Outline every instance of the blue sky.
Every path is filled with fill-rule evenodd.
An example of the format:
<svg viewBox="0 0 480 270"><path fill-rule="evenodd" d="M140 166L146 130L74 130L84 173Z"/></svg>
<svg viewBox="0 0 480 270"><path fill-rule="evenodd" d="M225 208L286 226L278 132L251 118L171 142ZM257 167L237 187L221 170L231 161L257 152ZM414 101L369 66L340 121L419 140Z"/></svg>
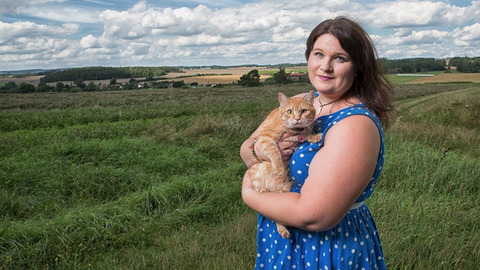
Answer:
<svg viewBox="0 0 480 270"><path fill-rule="evenodd" d="M376 45L379 56L391 59L418 57L446 58L456 56L480 56L480 0L471 1L435 0L424 1L412 0L385 1L369 0L253 0L245 1L229 0L223 1L195 0L165 1L141 0L134 1L116 0L0 0L0 70L10 70L91 66L181 66L299 63L304 61L305 40L311 30L321 21L341 15L351 17L363 25Z"/></svg>

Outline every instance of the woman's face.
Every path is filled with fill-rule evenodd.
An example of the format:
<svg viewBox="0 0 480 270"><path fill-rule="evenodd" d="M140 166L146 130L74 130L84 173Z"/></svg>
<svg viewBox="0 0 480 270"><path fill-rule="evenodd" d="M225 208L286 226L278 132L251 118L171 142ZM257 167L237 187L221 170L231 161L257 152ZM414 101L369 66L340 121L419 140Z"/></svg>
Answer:
<svg viewBox="0 0 480 270"><path fill-rule="evenodd" d="M320 93L327 96L332 96L332 98L337 98L349 90L353 83L355 76L355 70L353 61L345 50L341 46L337 38L330 34L323 34L317 38L312 50L308 59L308 68L309 78L314 88Z"/></svg>

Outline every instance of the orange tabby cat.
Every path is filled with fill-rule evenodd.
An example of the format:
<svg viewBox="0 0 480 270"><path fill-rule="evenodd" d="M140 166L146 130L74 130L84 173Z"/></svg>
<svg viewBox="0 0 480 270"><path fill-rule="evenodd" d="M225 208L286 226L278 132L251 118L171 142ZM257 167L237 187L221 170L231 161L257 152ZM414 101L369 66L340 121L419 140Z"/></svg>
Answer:
<svg viewBox="0 0 480 270"><path fill-rule="evenodd" d="M286 132L292 134L296 134L286 139L289 141L297 141L302 142L306 140L310 142L317 142L321 140L322 134L314 134L312 129L316 111L313 105L314 91L311 91L303 97L295 97L289 98L282 93L278 93L280 105L269 114L258 132L258 136L255 143L259 145L261 150L271 161L264 161L254 164L248 171L254 188L261 193L266 192L286 192L291 190L292 183L288 178L288 166L289 162L283 162L281 154L277 143L282 135ZM283 238L287 238L291 235L285 226L277 223L277 229Z"/></svg>

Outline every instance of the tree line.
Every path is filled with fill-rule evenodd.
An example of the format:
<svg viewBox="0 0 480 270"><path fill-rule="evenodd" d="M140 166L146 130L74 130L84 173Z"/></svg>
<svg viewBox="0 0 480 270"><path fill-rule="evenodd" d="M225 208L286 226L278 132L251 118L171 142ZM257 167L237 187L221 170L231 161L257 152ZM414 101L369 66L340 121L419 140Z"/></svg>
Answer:
<svg viewBox="0 0 480 270"><path fill-rule="evenodd" d="M401 59L395 60L382 58L378 60L380 61L381 65L384 69L385 73L389 74L406 73L428 72L431 71L442 71L447 69L447 65L445 59L425 58L421 58Z"/></svg>
<svg viewBox="0 0 480 270"><path fill-rule="evenodd" d="M470 73L479 73L480 71L480 57L476 57L472 58L468 57L456 57L451 59L450 58L449 65L451 66L455 66L457 70L457 71L461 72Z"/></svg>
<svg viewBox="0 0 480 270"><path fill-rule="evenodd" d="M94 91L113 90L117 90L121 89L126 90L142 88L168 88L197 87L198 83L185 84L183 81L161 81L161 77L171 72L181 72L180 68L170 67L87 67L83 68L78 68L46 72L37 87L33 85L23 82L19 84L12 81L0 87L0 93L58 92ZM393 60L384 58L378 59L387 74L427 72L432 71L450 71L450 67L455 66L458 72L476 73L480 71L480 57L455 57L448 61L444 59L426 58L417 58ZM260 81L260 75L258 70L254 69L240 77L236 84L249 87L264 84L282 84L298 82L309 82L308 75L293 77L285 70L285 66L280 66L278 72L273 74L272 78L267 79L263 82ZM129 82L122 84L117 83L117 78L130 78ZM106 80L110 80L110 84L95 84L93 80ZM74 83L68 84L64 83L61 81L70 81ZM51 82L57 82L55 86L51 86ZM296 66L307 65L306 64L295 64ZM143 80L138 80L134 78L146 78ZM160 76L160 80L154 78ZM83 81L90 81L88 84Z"/></svg>
<svg viewBox="0 0 480 270"><path fill-rule="evenodd" d="M40 82L47 83L65 81L88 80L103 80L115 78L134 78L145 77L147 80L156 77L164 76L170 72L180 72L180 69L173 67L105 67L98 66L94 67L86 67L52 71L46 72Z"/></svg>
<svg viewBox="0 0 480 270"><path fill-rule="evenodd" d="M51 85L44 82L40 82L37 87L31 84L23 82L18 84L15 82L11 81L0 87L0 93L23 93L46 92L88 92L101 91L124 90L130 90L150 88L158 89L167 88L197 87L199 83L193 83L187 84L182 81L149 81L143 80L139 81L133 78L131 78L127 83L117 83L116 78L112 78L109 84L95 83L93 80L87 83L82 80L77 80L71 83L58 82L54 85Z"/></svg>
<svg viewBox="0 0 480 270"><path fill-rule="evenodd" d="M387 74L406 73L411 73L435 71L445 71L449 72L452 67L456 67L456 71L467 73L480 73L480 57L455 57L448 60L444 59L426 58L422 58L400 59L396 60L388 59L383 58L379 59L384 69Z"/></svg>

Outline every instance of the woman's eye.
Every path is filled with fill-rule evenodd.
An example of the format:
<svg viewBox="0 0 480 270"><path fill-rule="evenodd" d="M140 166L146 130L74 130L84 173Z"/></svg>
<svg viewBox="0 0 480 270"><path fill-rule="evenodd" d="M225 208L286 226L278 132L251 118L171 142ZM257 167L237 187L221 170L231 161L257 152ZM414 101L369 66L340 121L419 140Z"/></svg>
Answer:
<svg viewBox="0 0 480 270"><path fill-rule="evenodd" d="M345 62L346 60L347 59L341 56L337 56L336 59L340 62Z"/></svg>

